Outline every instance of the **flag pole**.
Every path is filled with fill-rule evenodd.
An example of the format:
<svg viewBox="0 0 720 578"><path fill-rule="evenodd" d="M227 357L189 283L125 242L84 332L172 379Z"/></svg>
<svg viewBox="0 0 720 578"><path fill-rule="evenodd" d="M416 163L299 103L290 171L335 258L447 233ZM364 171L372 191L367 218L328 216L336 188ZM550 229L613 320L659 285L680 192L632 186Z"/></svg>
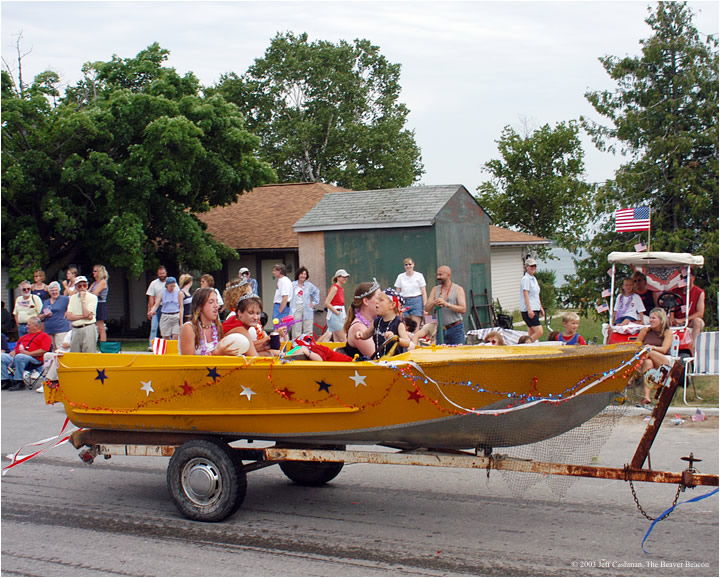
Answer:
<svg viewBox="0 0 720 578"><path fill-rule="evenodd" d="M651 228L652 210L652 206L650 206L649 209L649 215L648 236L648 244L647 249L648 255L651 251Z"/></svg>

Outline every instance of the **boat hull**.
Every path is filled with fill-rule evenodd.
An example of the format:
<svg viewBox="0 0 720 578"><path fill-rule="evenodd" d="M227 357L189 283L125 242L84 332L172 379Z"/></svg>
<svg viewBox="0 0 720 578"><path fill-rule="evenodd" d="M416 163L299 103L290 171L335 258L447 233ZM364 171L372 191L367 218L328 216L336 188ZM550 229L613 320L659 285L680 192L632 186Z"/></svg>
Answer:
<svg viewBox="0 0 720 578"><path fill-rule="evenodd" d="M67 354L60 359L58 388L46 388L46 401L63 403L72 422L79 427L109 430L166 432L221 435L233 438L314 444L382 444L403 447L462 448L517 446L553 437L577 427L601 411L625 388L628 374L638 362L637 345L619 345L576 347L440 347L418 350L394 357L390 362L337 363L220 357L131 354Z"/></svg>

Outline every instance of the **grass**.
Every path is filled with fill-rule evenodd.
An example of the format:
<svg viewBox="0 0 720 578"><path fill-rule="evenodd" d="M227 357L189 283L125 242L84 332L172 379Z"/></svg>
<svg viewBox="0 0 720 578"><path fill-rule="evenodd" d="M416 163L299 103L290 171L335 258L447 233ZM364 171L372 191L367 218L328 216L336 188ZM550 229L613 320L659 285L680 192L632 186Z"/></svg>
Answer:
<svg viewBox="0 0 720 578"><path fill-rule="evenodd" d="M592 343L594 338L598 344L603 342L602 329L602 322L593 320L586 317L580 316L580 322L578 332L588 343ZM557 311L553 316L549 325L550 329L545 329L540 341L546 341L549 334L552 330L562 331L563 329L561 318L564 311ZM514 329L518 331L527 331L527 326L521 322L515 324ZM520 319L519 313L513 316L514 319Z"/></svg>
<svg viewBox="0 0 720 578"><path fill-rule="evenodd" d="M719 397L719 380L718 376L703 376L692 377L691 381L695 386L697 394L701 399L696 397L691 383L688 383L688 388L687 399L689 404L693 406L706 407L718 407ZM684 406L682 384L680 384L673 399L673 405Z"/></svg>

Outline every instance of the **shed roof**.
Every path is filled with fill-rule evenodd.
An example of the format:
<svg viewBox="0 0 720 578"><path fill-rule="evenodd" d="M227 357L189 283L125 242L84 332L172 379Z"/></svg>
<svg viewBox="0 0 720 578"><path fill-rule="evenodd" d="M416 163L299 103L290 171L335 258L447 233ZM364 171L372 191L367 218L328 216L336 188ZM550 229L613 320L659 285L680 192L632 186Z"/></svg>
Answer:
<svg viewBox="0 0 720 578"><path fill-rule="evenodd" d="M298 247L298 237L292 225L326 194L349 190L324 183L313 183L295 183L267 185L255 188L241 195L235 203L221 207L215 207L206 213L198 214L198 218L207 224L209 233L217 240L228 246L238 249L282 249Z"/></svg>
<svg viewBox="0 0 720 578"><path fill-rule="evenodd" d="M431 226L434 222L437 215L450 199L459 191L469 194L463 185L422 186L364 191L351 191L327 195L294 224L294 230L298 232L384 228Z"/></svg>
<svg viewBox="0 0 720 578"><path fill-rule="evenodd" d="M490 246L504 246L527 245L543 245L550 244L550 241L544 238L492 225L489 226Z"/></svg>

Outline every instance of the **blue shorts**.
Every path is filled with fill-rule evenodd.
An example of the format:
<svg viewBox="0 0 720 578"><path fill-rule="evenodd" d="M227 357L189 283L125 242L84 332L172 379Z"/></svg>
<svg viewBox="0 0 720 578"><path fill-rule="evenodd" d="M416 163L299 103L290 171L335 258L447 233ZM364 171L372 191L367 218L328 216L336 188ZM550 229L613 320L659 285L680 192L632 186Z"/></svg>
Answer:
<svg viewBox="0 0 720 578"><path fill-rule="evenodd" d="M105 321L107 318L107 302L98 302L96 312L96 321Z"/></svg>
<svg viewBox="0 0 720 578"><path fill-rule="evenodd" d="M332 313L328 310L327 315L327 330L333 332L342 331L344 327L346 316L344 308L340 315L336 315Z"/></svg>
<svg viewBox="0 0 720 578"><path fill-rule="evenodd" d="M416 296L405 298L405 306L407 309L404 314L408 316L423 316L422 297L420 294L419 296Z"/></svg>

